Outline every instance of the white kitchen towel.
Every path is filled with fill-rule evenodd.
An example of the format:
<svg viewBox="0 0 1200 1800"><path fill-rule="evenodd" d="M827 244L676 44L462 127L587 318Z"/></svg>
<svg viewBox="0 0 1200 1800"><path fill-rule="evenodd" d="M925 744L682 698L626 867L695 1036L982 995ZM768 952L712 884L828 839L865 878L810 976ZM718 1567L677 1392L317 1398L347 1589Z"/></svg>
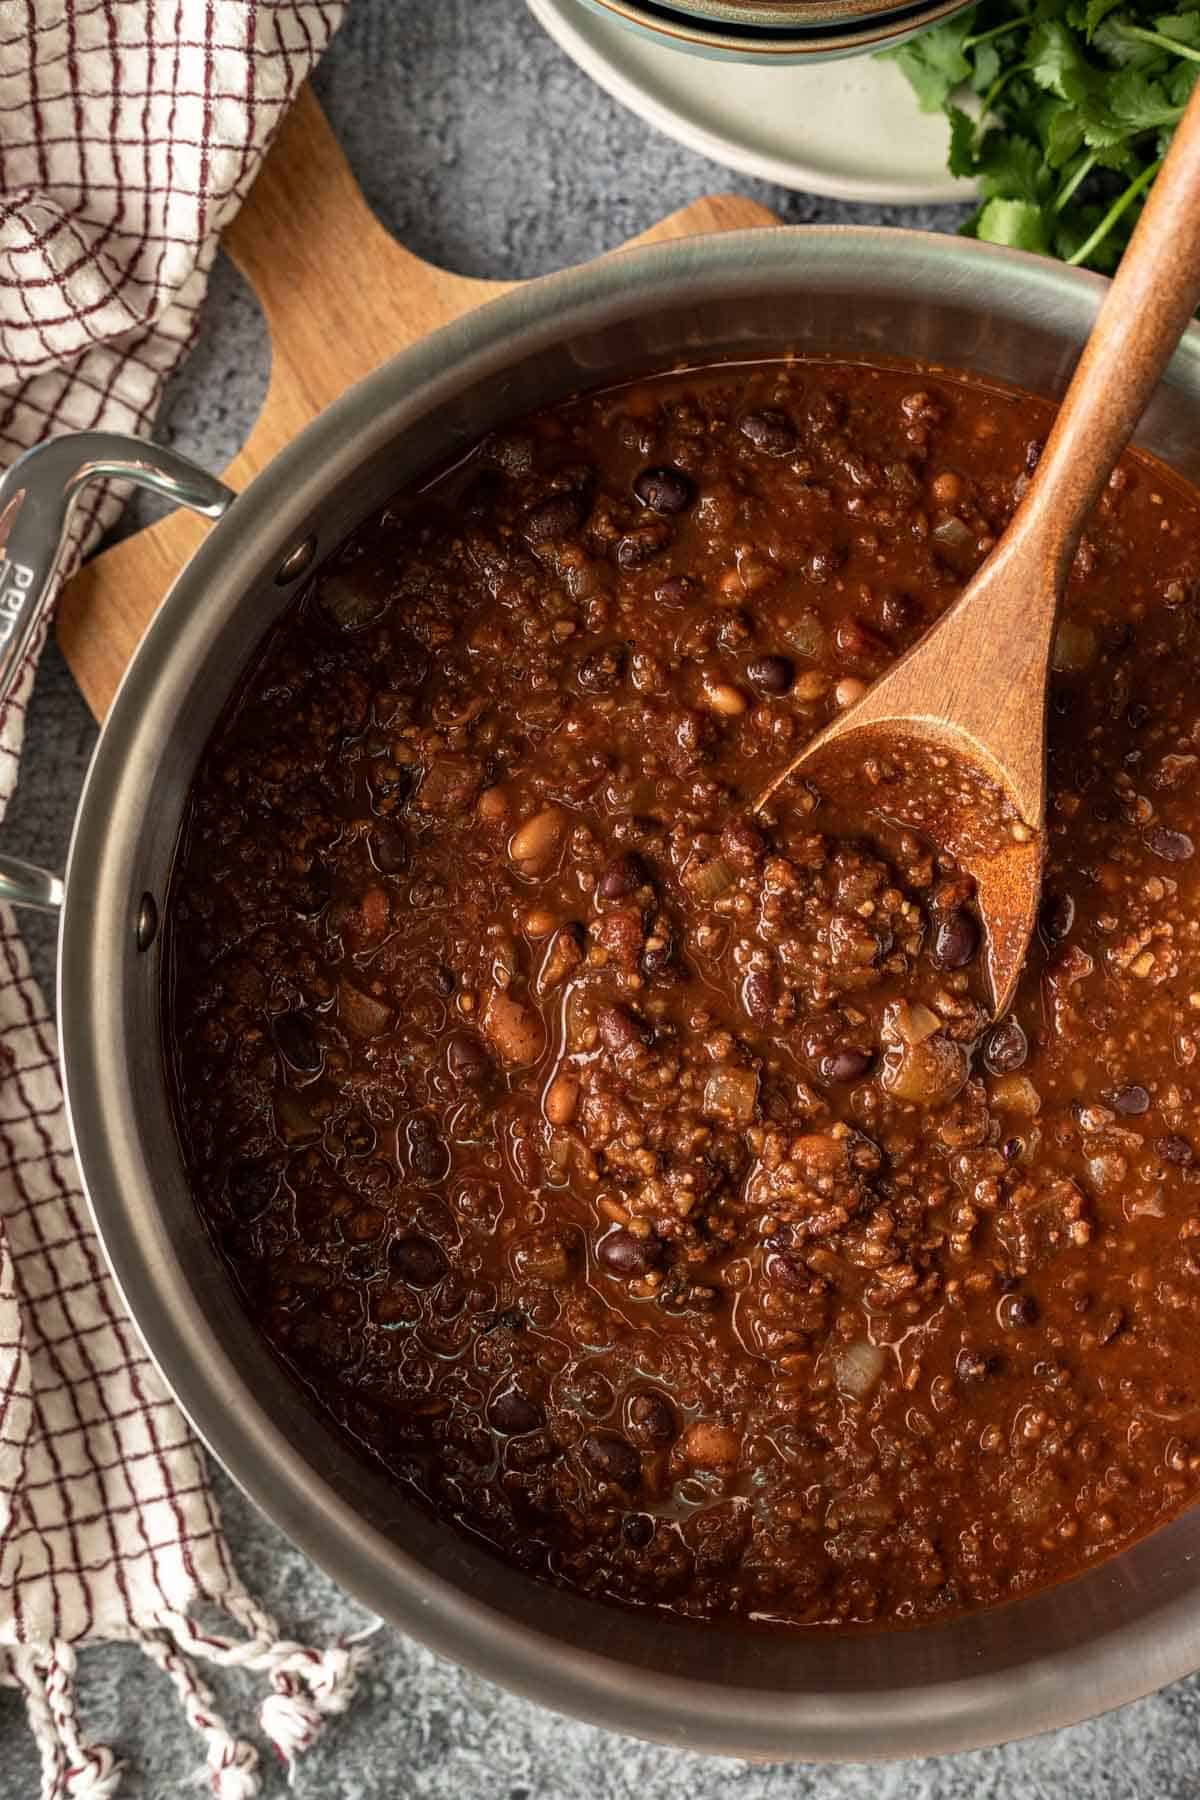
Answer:
<svg viewBox="0 0 1200 1800"><path fill-rule="evenodd" d="M266 1690L258 1720L287 1763L349 1699L362 1649L345 1645L320 1651L287 1642L239 1582L230 1562L199 1447L150 1362L110 1280L87 1216L64 1114L53 1022L34 982L12 914L0 908L0 1680L22 1687L43 1760L43 1800L114 1794L121 1772L111 1750L89 1742L77 1713L73 1680L77 1650L89 1644L135 1639L171 1679L206 1750L207 1771L219 1800L241 1800L258 1792L257 1751L225 1727L196 1669L202 1661L260 1670ZM343 5L315 0L0 0L0 463L54 432L88 427L148 432L166 378L189 346L221 230L244 197L283 113L336 28ZM0 813L17 783L24 717L40 640L0 721ZM92 488L74 521L71 561L81 556L116 517L118 497ZM207 1628L213 1614L226 1616L227 1632Z"/></svg>

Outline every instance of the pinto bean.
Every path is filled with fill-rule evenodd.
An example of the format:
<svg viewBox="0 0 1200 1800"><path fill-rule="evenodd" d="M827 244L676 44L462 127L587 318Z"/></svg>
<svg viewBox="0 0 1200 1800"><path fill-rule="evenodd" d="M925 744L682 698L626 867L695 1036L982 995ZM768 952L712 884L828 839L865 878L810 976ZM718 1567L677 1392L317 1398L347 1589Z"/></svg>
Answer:
<svg viewBox="0 0 1200 1800"><path fill-rule="evenodd" d="M545 1046L545 1031L540 1015L529 1005L517 999L506 990L497 988L490 991L483 1011L483 1027L485 1034L504 1062L510 1067L526 1067L538 1061Z"/></svg>
<svg viewBox="0 0 1200 1800"><path fill-rule="evenodd" d="M551 804L530 817L519 827L509 842L509 858L524 874L542 873L552 862L558 853L566 832L568 821L566 814L561 807Z"/></svg>

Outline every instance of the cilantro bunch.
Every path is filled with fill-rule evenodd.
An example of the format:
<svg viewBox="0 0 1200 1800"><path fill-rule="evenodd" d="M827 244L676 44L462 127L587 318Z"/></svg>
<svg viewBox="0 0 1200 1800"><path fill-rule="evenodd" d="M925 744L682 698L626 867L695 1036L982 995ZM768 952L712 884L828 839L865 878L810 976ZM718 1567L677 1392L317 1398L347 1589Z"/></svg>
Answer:
<svg viewBox="0 0 1200 1800"><path fill-rule="evenodd" d="M978 4L885 55L904 70L924 111L944 110L950 121L949 170L976 181L982 204L963 229L969 236L1048 254L1110 274L1116 266L1200 70L1200 0L1188 0L1166 14L1144 0L983 0Z"/></svg>

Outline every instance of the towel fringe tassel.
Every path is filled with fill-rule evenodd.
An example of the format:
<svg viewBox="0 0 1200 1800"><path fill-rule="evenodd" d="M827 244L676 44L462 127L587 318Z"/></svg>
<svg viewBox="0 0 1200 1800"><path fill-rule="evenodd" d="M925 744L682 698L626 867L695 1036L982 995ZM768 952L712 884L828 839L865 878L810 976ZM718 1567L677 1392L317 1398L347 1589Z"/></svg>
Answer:
<svg viewBox="0 0 1200 1800"><path fill-rule="evenodd" d="M266 1677L271 1688L258 1709L258 1723L292 1779L295 1759L313 1746L326 1719L346 1711L368 1652L361 1640L379 1628L379 1622L324 1651L282 1639L272 1618L245 1593L233 1593L221 1602L248 1635L239 1639L206 1630L186 1614L166 1610L155 1615L151 1628L135 1634L135 1641L173 1683L190 1726L205 1743L205 1766L195 1779L210 1786L216 1800L255 1800L261 1791L258 1750L229 1730L196 1666L197 1660L219 1667L244 1669ZM81 1734L75 1691L76 1653L73 1645L57 1639L44 1651L22 1646L0 1654L25 1694L27 1712L42 1764L41 1800L111 1800L117 1792L124 1766L108 1747L91 1744Z"/></svg>

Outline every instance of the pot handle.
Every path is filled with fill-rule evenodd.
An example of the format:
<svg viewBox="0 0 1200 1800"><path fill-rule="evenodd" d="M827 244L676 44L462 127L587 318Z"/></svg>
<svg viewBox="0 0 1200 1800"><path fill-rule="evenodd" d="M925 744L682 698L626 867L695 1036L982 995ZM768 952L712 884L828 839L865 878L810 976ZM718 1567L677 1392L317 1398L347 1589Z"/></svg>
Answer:
<svg viewBox="0 0 1200 1800"><path fill-rule="evenodd" d="M0 709L6 701L55 586L72 516L82 491L95 480L125 480L216 521L236 498L233 489L171 449L121 434L87 430L50 439L20 455L0 480ZM62 878L16 859L0 856L0 901L53 913L62 904Z"/></svg>

